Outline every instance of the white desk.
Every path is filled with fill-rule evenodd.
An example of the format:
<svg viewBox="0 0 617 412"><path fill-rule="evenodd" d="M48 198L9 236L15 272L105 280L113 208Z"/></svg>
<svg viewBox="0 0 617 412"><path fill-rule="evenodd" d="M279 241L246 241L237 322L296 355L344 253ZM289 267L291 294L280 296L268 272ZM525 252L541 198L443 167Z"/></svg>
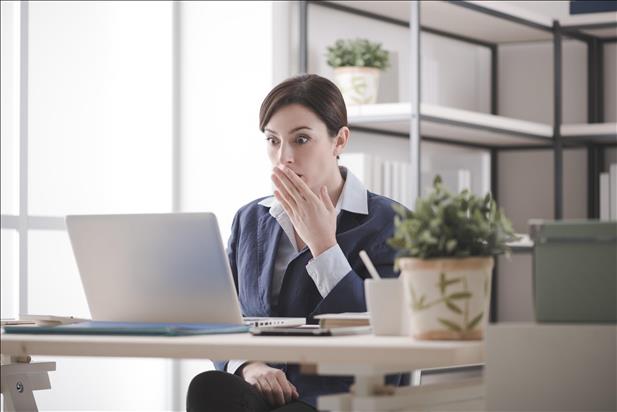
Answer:
<svg viewBox="0 0 617 412"><path fill-rule="evenodd" d="M454 384L443 384L427 387L385 388L383 382L385 373L408 372L417 369L481 363L484 359L484 342L439 342L417 341L407 337L377 337L369 335L330 337L257 337L246 334L236 334L183 337L62 336L28 335L11 335L1 334L0 338L3 364L3 391L7 408L13 403L15 409L32 408L32 404L21 404L20 400L28 401L33 389L49 389L47 371L56 369L53 362L46 364L26 363L28 356L42 355L74 356L141 357L189 359L248 359L275 362L299 363L307 366L305 371L328 375L354 374L356 383L352 394L324 396L319 399L319 407L336 410L393 410L414 407L425 407L435 401L435 389L439 390L439 400L441 404L461 400L477 399L482 396L482 381L476 380ZM22 392L16 391L17 381L13 378L7 379L9 372L20 379ZM24 368L30 368L30 372L24 372ZM22 368L16 372L12 368Z"/></svg>

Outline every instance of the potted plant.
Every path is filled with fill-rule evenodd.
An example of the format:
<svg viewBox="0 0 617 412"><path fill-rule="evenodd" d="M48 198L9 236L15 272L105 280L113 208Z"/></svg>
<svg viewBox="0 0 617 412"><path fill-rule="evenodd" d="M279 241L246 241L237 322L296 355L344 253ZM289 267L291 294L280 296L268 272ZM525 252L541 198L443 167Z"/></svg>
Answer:
<svg viewBox="0 0 617 412"><path fill-rule="evenodd" d="M418 198L414 212L395 204L395 234L389 241L390 246L398 250L394 266L401 271L401 279L404 286L406 299L411 315L411 333L417 339L444 339L473 340L482 339L487 325L491 286L491 277L495 255L509 252L507 242L517 239L513 232L511 223L497 207L489 192L484 198L477 197L466 190L455 196L443 188L440 176L436 176L433 184L433 191L425 198Z"/></svg>
<svg viewBox="0 0 617 412"><path fill-rule="evenodd" d="M381 44L372 42L366 39L354 39L346 40L338 39L334 45L327 48L327 64L334 68L335 81L340 89L347 104L371 104L376 102L379 83L379 77L380 71L386 69L389 64L389 53L381 48Z"/></svg>

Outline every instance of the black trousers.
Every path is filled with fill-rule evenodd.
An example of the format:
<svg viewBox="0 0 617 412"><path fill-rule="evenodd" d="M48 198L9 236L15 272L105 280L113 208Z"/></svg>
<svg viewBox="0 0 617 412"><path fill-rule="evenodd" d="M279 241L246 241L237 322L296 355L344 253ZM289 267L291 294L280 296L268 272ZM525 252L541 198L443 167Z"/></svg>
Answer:
<svg viewBox="0 0 617 412"><path fill-rule="evenodd" d="M187 412L209 411L218 412L268 412L272 411L281 412L315 412L314 408L310 405L301 401L293 401L281 407L276 408L271 406L258 390L237 375L219 371L208 371L195 376L189 385L186 404Z"/></svg>

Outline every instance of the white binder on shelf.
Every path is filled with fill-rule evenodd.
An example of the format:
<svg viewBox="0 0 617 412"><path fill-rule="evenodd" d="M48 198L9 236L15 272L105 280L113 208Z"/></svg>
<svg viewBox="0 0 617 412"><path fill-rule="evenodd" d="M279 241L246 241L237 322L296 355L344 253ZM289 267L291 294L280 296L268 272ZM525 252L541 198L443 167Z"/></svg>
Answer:
<svg viewBox="0 0 617 412"><path fill-rule="evenodd" d="M392 179L393 181L392 172L392 161L383 161L383 180L382 178L383 185L383 194L384 196L392 198Z"/></svg>
<svg viewBox="0 0 617 412"><path fill-rule="evenodd" d="M599 216L600 220L610 220L610 177L609 173L601 173L600 176L600 214Z"/></svg>
<svg viewBox="0 0 617 412"><path fill-rule="evenodd" d="M401 203L407 208L411 209L411 195L409 173L410 175L410 164L405 162L406 163L402 163L401 170L402 168L401 179Z"/></svg>
<svg viewBox="0 0 617 412"><path fill-rule="evenodd" d="M617 220L617 164L611 164L609 168L609 192L610 214L610 220Z"/></svg>
<svg viewBox="0 0 617 412"><path fill-rule="evenodd" d="M421 173L422 189L422 195L425 196L429 194L433 189L433 183L435 176L440 175L443 187L454 194L457 194L466 189L471 191L471 172L466 169L459 169L455 170L435 170Z"/></svg>
<svg viewBox="0 0 617 412"><path fill-rule="evenodd" d="M379 195L383 195L383 160L377 156L373 156L373 185L372 189L366 188L369 190Z"/></svg>
<svg viewBox="0 0 617 412"><path fill-rule="evenodd" d="M392 164L392 199L400 203L401 201L401 185L402 163L395 160Z"/></svg>
<svg viewBox="0 0 617 412"><path fill-rule="evenodd" d="M340 155L340 164L350 170L364 185L368 190L373 191L373 175L374 161L371 155L363 153L344 153Z"/></svg>

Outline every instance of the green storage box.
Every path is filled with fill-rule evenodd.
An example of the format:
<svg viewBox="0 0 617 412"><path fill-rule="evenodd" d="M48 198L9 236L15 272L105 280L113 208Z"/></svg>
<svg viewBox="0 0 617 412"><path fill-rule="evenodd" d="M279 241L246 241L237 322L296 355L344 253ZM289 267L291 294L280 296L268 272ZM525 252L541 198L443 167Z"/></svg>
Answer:
<svg viewBox="0 0 617 412"><path fill-rule="evenodd" d="M617 222L584 220L570 221L545 221L531 220L530 225L530 236L534 242L533 267L535 313L537 322L577 322L590 323L617 322Z"/></svg>

